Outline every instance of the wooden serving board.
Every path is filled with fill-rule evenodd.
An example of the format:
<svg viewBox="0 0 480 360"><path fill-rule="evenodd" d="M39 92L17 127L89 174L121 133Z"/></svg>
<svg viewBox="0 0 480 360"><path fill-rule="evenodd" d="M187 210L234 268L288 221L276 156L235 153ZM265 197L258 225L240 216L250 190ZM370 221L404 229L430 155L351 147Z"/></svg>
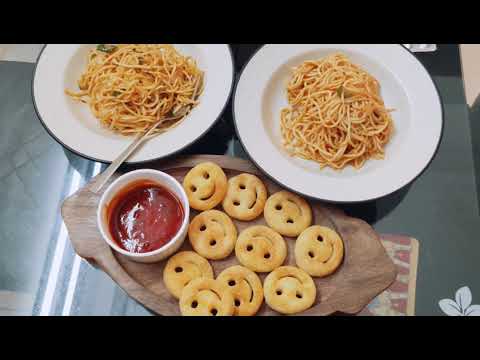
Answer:
<svg viewBox="0 0 480 360"><path fill-rule="evenodd" d="M314 278L317 289L317 297L313 307L298 315L327 315L337 312L352 314L358 313L374 298L394 282L397 272L394 264L381 243L378 234L364 221L346 216L342 211L319 202L310 200L314 216L314 223L332 228L341 235L345 246L345 254L343 263L333 275L322 279ZM87 186L65 200L62 207L62 215L70 236L74 248L79 255L105 272L133 298L155 313L163 315L180 315L178 301L169 294L163 282L163 269L166 261L154 264L142 264L131 261L124 256L113 251L102 238L97 228L96 219L97 206L101 195L90 192ZM281 190L279 186L263 175L256 167L246 160L226 156L204 155L198 155L179 158L156 166L160 170L165 171L180 181L193 166L204 161L212 161L222 167L229 178L243 172L251 173L260 177L267 187L269 195ZM224 269L230 266L239 264L233 252L228 258L218 261L209 260L216 276ZM295 239L285 237L288 247L288 253L285 264L295 265L294 254ZM262 216L254 221L244 222L234 220L239 233L248 226L266 224ZM264 302L257 315L277 315ZM187 237L182 250L192 250ZM191 217L195 216L199 212L191 211ZM260 275L263 282L266 275ZM116 174L111 181L120 175Z"/></svg>

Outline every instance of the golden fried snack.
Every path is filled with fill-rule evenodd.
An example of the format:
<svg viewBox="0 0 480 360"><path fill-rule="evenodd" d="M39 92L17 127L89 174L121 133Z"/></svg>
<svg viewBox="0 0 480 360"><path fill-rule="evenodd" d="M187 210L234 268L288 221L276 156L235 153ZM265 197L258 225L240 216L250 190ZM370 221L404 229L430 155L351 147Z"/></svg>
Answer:
<svg viewBox="0 0 480 360"><path fill-rule="evenodd" d="M233 218L244 221L249 221L253 220L262 214L267 196L267 189L261 180L257 177L250 174L244 173L228 179L228 186L227 193L222 204L226 213Z"/></svg>
<svg viewBox="0 0 480 360"><path fill-rule="evenodd" d="M227 286L213 279L203 278L199 278L190 282L182 291L179 304L182 315L187 316L231 316L234 312L234 301L233 296Z"/></svg>
<svg viewBox="0 0 480 360"><path fill-rule="evenodd" d="M227 177L221 168L213 162L205 162L197 165L188 172L183 181L183 186L189 200L190 206L194 209L201 211L209 210L221 203L227 191Z"/></svg>
<svg viewBox="0 0 480 360"><path fill-rule="evenodd" d="M179 299L183 288L191 281L197 278L209 278L213 279L214 276L212 268L208 261L193 251L180 251L168 260L163 272L163 280L167 289L175 298Z"/></svg>
<svg viewBox="0 0 480 360"><path fill-rule="evenodd" d="M255 272L269 272L282 265L287 255L287 248L286 243L282 236L273 230L263 225L256 225L248 228L242 231L239 236L235 248L235 254L240 263Z"/></svg>
<svg viewBox="0 0 480 360"><path fill-rule="evenodd" d="M312 219L312 211L309 205L304 199L297 195L286 191L279 191L268 198L265 205L264 216L267 223L270 227L284 236L295 237L299 235L306 228L311 225Z"/></svg>
<svg viewBox="0 0 480 360"><path fill-rule="evenodd" d="M189 240L194 250L202 256L208 259L219 260L227 257L233 251L237 237L237 230L231 219L223 212L216 210L209 210L196 215L190 224L188 231Z"/></svg>
<svg viewBox="0 0 480 360"><path fill-rule="evenodd" d="M264 292L265 300L269 307L278 312L284 314L293 314L301 312L311 307L315 301L316 295L316 288L313 280L304 270L291 266L282 266L273 271L265 278L264 285Z"/></svg>
<svg viewBox="0 0 480 360"><path fill-rule="evenodd" d="M228 286L233 295L235 308L234 315L243 316L252 316L256 314L260 307L263 301L263 290L261 281L257 274L245 267L238 265L225 269L217 278L218 281Z"/></svg>
<svg viewBox="0 0 480 360"><path fill-rule="evenodd" d="M315 225L310 227L303 231L297 239L295 245L295 256L296 264L312 276L323 277L331 274L339 267L342 261L344 253L344 248L343 241L337 233L329 228Z"/></svg>

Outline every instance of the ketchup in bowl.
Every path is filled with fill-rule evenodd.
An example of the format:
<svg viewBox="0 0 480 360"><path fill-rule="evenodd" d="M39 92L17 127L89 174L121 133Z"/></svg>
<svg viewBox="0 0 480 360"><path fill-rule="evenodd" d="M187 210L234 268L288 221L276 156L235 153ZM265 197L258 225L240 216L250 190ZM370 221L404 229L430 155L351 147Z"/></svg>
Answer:
<svg viewBox="0 0 480 360"><path fill-rule="evenodd" d="M107 220L111 237L122 249L134 253L144 253L157 250L173 239L181 227L184 217L184 210L180 201L174 194L164 187L150 180L139 180L130 184L118 192L107 207Z"/></svg>

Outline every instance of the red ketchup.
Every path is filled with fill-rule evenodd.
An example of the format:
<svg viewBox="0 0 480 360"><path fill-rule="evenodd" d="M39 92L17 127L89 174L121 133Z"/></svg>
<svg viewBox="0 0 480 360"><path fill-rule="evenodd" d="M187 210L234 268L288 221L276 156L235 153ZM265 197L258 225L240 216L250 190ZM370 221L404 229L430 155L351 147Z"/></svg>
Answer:
<svg viewBox="0 0 480 360"><path fill-rule="evenodd" d="M184 210L181 203L177 197L164 187L149 180L141 180L130 184L119 192L107 206L107 217L110 233L115 242L123 249L133 253L144 253L156 250L168 243L176 234L180 228L184 218Z"/></svg>

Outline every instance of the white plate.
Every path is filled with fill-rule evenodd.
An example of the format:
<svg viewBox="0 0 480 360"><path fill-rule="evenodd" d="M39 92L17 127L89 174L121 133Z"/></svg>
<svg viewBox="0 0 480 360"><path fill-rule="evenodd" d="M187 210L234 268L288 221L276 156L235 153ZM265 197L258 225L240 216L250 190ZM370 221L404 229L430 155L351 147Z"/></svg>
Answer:
<svg viewBox="0 0 480 360"><path fill-rule="evenodd" d="M265 45L257 51L244 68L236 87L233 103L235 124L238 136L246 151L259 168L283 186L308 197L333 202L359 202L376 199L392 193L413 181L427 167L434 156L440 142L443 126L443 111L439 94L433 81L421 63L403 46L396 44L368 45L354 44L297 44L293 45ZM386 149L385 160L369 160L359 171L349 167L340 172L327 168L321 170L317 163L289 156L283 147L280 130L280 109L288 105L285 89L291 75L291 68L309 59L318 59L336 51L344 52L355 63L361 66L378 79L381 85L381 93L387 107L397 109L392 114L396 131Z"/></svg>
<svg viewBox="0 0 480 360"><path fill-rule="evenodd" d="M74 90L78 88L76 82L86 67L87 52L96 45L62 44L48 44L42 51L38 58L33 81L33 95L35 107L38 115L48 132L59 142L70 150L84 157L103 162L112 162L128 145L133 139L115 134L104 128L92 114L88 105L74 101L64 93L65 87ZM231 52L228 44L173 44L181 53L195 58L200 69L205 72L205 88L200 98L200 104L194 108L187 118L175 128L148 141L131 156L128 163L136 163L154 160L174 154L191 144L209 130L222 113L228 101L233 85L234 66Z"/></svg>

